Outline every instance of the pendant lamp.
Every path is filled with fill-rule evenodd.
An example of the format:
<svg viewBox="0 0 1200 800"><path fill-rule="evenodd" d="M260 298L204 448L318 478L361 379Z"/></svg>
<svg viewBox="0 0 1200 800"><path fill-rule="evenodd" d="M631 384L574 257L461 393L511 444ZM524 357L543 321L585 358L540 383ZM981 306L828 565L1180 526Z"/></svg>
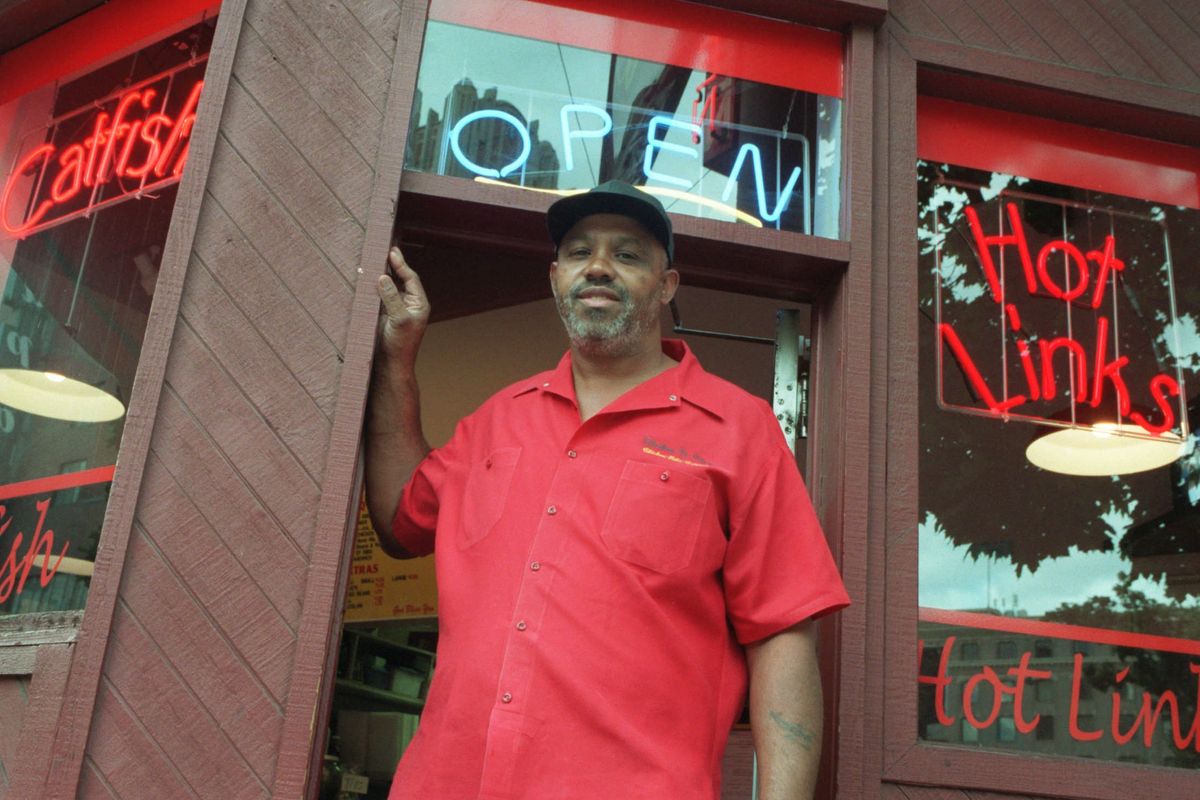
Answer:
<svg viewBox="0 0 1200 800"><path fill-rule="evenodd" d="M120 418L126 412L123 403L112 393L106 390L105 386L115 384L115 378L89 355L77 339L78 332L72 323L81 288L87 257L86 248L76 278L66 321L52 334L50 352L36 368L0 368L0 405L39 416L71 422L102 423ZM94 230L96 218L93 214L92 225Z"/></svg>
<svg viewBox="0 0 1200 800"><path fill-rule="evenodd" d="M1110 476L1142 472L1167 466L1185 454L1187 440L1171 430L1158 435L1151 434L1127 417L1121 417L1112 403L1106 403L1095 409L1085 403L1075 406L1073 416L1070 408L1054 416L1059 422L1058 426L1044 428L1026 447L1026 460L1043 469L1072 476Z"/></svg>

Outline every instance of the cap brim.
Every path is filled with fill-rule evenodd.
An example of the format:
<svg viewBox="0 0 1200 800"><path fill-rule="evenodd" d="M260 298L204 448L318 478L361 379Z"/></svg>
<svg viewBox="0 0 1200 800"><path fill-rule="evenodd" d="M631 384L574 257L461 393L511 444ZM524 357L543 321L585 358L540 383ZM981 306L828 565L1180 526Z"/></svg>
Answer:
<svg viewBox="0 0 1200 800"><path fill-rule="evenodd" d="M589 192L565 197L555 202L547 212L547 226L556 248L573 226L588 215L609 213L629 217L641 224L663 247L670 261L673 257L671 243L672 233L664 223L662 215L650 201L615 193Z"/></svg>

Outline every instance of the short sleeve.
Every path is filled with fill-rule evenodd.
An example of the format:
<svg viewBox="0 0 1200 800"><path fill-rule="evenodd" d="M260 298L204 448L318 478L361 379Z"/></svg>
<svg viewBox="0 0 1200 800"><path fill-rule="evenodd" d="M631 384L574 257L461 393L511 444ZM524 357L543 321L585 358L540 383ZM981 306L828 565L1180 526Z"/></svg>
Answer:
<svg viewBox="0 0 1200 800"><path fill-rule="evenodd" d="M848 606L849 600L795 461L780 435L764 451L769 454L760 474L733 497L730 512L730 536L724 566L726 605L738 641L744 644L760 640L800 622Z"/></svg>
<svg viewBox="0 0 1200 800"><path fill-rule="evenodd" d="M454 472L462 462L470 416L459 422L451 439L448 443L431 451L419 464L403 490L392 524L392 535L400 546L412 556L423 556L433 552L440 505L447 477Z"/></svg>

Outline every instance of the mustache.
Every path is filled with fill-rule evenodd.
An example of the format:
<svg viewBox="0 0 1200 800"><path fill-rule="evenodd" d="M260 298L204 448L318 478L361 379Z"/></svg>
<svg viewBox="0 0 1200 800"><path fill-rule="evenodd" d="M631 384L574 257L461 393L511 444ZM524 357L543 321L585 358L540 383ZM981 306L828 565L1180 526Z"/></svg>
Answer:
<svg viewBox="0 0 1200 800"><path fill-rule="evenodd" d="M582 294L589 290L600 288L615 293L621 302L628 302L629 298L628 290L624 287L618 284L589 280L585 279L580 281L570 288L568 295L569 300L576 301L580 299Z"/></svg>

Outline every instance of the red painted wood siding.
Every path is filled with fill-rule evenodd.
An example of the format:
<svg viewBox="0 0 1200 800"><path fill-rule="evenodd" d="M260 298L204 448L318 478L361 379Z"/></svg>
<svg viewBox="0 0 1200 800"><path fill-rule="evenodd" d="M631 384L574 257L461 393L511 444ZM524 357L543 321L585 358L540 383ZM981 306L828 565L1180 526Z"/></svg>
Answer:
<svg viewBox="0 0 1200 800"><path fill-rule="evenodd" d="M14 766L21 728L27 706L30 680L28 675L0 675L0 719L3 723L0 727L0 800L4 800L8 795L8 789L11 782L9 772Z"/></svg>
<svg viewBox="0 0 1200 800"><path fill-rule="evenodd" d="M275 776L297 644L356 274L364 240L399 20L399 4L390 0L332 0L320 3L250 0L242 22L207 184L195 214L196 231L152 433L80 779L78 796L140 800L152 786L155 796L245 798L269 797ZM14 702L0 682L0 716Z"/></svg>
<svg viewBox="0 0 1200 800"><path fill-rule="evenodd" d="M1200 31L1200 5L1190 0L959 0L892 0L889 7L890 24L916 37L1009 54L1028 59L1107 75L1200 92L1200 50L1196 47Z"/></svg>

